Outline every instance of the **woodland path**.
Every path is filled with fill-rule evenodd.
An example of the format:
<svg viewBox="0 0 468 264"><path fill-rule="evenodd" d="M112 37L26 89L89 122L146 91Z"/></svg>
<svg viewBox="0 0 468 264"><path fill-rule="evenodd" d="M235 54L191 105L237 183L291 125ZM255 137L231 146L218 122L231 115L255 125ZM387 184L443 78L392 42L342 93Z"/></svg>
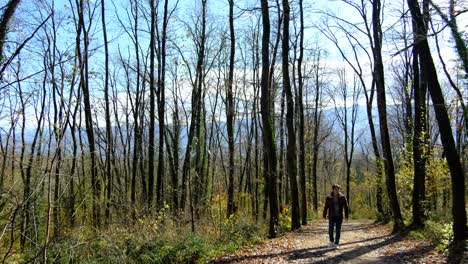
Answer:
<svg viewBox="0 0 468 264"><path fill-rule="evenodd" d="M328 239L328 221L322 220L312 222L297 231L288 233L281 237L269 240L241 250L233 255L225 256L212 262L215 263L324 263L328 264L337 263L390 263L394 264L405 263L446 263L443 254L436 251L434 246L429 242L399 234L391 234L391 229L387 226L375 224L366 220L362 221L352 220L343 223L339 249L332 249L327 247Z"/></svg>

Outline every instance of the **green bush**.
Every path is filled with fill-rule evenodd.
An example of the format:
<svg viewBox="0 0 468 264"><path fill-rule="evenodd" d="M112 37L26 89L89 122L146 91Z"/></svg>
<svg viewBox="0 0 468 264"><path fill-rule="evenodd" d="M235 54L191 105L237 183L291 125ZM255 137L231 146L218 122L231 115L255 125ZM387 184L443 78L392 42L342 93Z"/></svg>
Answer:
<svg viewBox="0 0 468 264"><path fill-rule="evenodd" d="M452 228L451 223L442 223L431 220L425 222L425 228L421 230L414 230L410 232L410 236L430 241L436 245L436 249L442 251L446 249L453 238L453 232Z"/></svg>
<svg viewBox="0 0 468 264"><path fill-rule="evenodd" d="M174 248L174 252L176 257L175 259L176 263L196 263L200 259L206 254L206 249L207 244L204 238L199 235L189 234L184 240L176 244Z"/></svg>
<svg viewBox="0 0 468 264"><path fill-rule="evenodd" d="M436 244L438 249L445 249L453 239L453 233L452 224L450 223L440 223L432 221L427 221L426 224L424 231L425 231L426 237L430 239Z"/></svg>

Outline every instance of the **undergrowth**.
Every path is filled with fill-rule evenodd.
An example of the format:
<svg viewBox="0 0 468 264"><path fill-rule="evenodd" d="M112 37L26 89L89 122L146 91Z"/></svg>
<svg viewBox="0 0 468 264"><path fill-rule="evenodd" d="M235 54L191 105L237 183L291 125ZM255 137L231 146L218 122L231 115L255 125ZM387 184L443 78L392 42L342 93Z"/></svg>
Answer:
<svg viewBox="0 0 468 264"><path fill-rule="evenodd" d="M237 215L227 219L222 217L216 221L212 218L200 219L197 223L195 232L191 232L190 223L181 224L172 217L164 214L139 219L133 224L113 224L95 233L87 227L80 227L69 230L49 246L47 253L47 263L204 263L219 256L236 251L243 246L260 242L264 239L265 230L261 230L260 225L245 219L250 218ZM33 262L35 255L24 257L23 262Z"/></svg>
<svg viewBox="0 0 468 264"><path fill-rule="evenodd" d="M451 223L446 223L438 222L430 220L427 220L423 229L411 230L409 233L410 236L430 241L435 245L437 250L441 251L445 251L448 247L450 243L453 239L453 231Z"/></svg>

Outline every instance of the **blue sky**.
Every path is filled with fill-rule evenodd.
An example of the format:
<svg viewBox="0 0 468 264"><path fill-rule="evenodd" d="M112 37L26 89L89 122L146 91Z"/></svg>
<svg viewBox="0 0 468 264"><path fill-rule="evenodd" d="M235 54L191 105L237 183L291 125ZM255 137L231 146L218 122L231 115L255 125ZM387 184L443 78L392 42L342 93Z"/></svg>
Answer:
<svg viewBox="0 0 468 264"><path fill-rule="evenodd" d="M317 31L313 26L325 17L320 11L333 12L337 15L351 21L360 22L360 18L346 5L339 1L320 0L316 1L305 0L306 45L313 45L317 42L328 51L329 55L326 60L326 65L332 68L341 67L346 65L332 44ZM118 47L124 54L128 51L133 54L133 46L118 20L117 15L126 22L126 12L129 8L129 0L106 0L107 10L106 14L111 53L111 65L118 62ZM181 20L188 24L194 21L200 9L200 1L180 0L178 7L174 15L174 19L169 26L169 37L176 41L178 45L188 49L190 54L194 54L186 35L186 29ZM69 49L72 54L75 40L73 28L71 19L70 14L70 5L68 0L55 0L55 6L57 10L57 16L66 16L62 25L68 29L59 31L59 46L61 50ZM227 29L228 17L228 0L208 0L208 23L217 30L213 37L217 38L219 33ZM256 20L261 13L245 11L259 7L259 1L247 0L243 1L236 1L236 34L241 35L243 31L247 30L249 24ZM104 68L100 14L99 5L93 27L91 31L95 33L94 37L91 41L91 47L98 48L97 52L91 56L90 61L92 70L99 74ZM38 25L38 13L47 14L45 10L39 10L40 4L26 1L20 7L18 17L21 23ZM25 48L32 54L25 52L21 55L27 60L31 60L23 66L26 70L25 75L40 69L42 65L39 58L43 55L37 52L37 47L41 45L37 40ZM399 19L397 10L401 8L401 2L386 1L384 28L387 35L391 32L390 28L399 26L395 22ZM441 42L443 56L449 64L453 64L454 54L449 31L443 31L439 37ZM388 55L403 46L396 47L392 44L388 44L386 39L384 47L386 70L389 77L390 72L389 67L395 58ZM97 98L102 98L102 82L103 78L98 75L92 84L95 88L93 92ZM146 37L150 33L142 31L140 38L142 49L146 50L149 43ZM272 31L274 31L274 22L276 18L275 1L270 1L271 9ZM464 29L468 20L461 17L459 27ZM27 35L27 28L22 33L19 27L17 36ZM237 43L240 47L244 40L243 36L239 36ZM3 128L6 121L2 113L0 123ZM140 28L144 31L146 26L145 22L140 22ZM187 85L186 98L189 98L190 87ZM173 8L175 1L171 0L169 5ZM444 76L440 74L439 79L444 82ZM99 3L99 1L92 1L92 3ZM239 57L240 52L236 52ZM26 87L29 82L25 82ZM123 94L123 98L127 95Z"/></svg>

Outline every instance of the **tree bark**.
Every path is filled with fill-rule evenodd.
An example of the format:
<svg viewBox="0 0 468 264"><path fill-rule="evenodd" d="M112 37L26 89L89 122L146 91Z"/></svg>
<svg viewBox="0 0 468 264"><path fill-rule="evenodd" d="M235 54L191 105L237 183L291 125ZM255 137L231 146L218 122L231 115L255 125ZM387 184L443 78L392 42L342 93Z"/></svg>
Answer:
<svg viewBox="0 0 468 264"><path fill-rule="evenodd" d="M186 188L188 177L190 173L191 155L192 147L193 140L198 131L197 127L199 124L201 116L202 95L202 91L204 75L204 69L206 37L206 0L202 0L202 9L201 28L198 51L197 52L197 58L195 82L193 85L192 100L192 112L190 125L189 130L186 150L184 159L182 173L182 184L183 186L180 204L182 210L185 206L186 194Z"/></svg>
<svg viewBox="0 0 468 264"><path fill-rule="evenodd" d="M156 17L155 4L154 0L151 0L150 3L150 42L149 46L150 52L150 70L149 74L150 104L149 130L148 153L148 198L147 203L148 209L151 209L153 200L154 192L154 159L155 145L154 147L155 139L155 74L155 36L156 38L155 29ZM164 135L160 129L159 134Z"/></svg>
<svg viewBox="0 0 468 264"><path fill-rule="evenodd" d="M101 17L103 34L105 54L105 75L104 86L105 108L106 132L106 176L107 181L106 188L106 200L105 219L107 224L111 223L110 222L110 212L112 189L112 161L111 163L112 156L113 144L112 129L110 117L109 85L109 55L107 33L106 27L105 12L105 0L101 0Z"/></svg>
<svg viewBox="0 0 468 264"><path fill-rule="evenodd" d="M416 227L422 227L424 219L424 211L422 207L422 203L425 199L424 189L426 174L426 168L425 170L426 161L424 152L425 146L424 142L426 127L426 112L425 105L427 84L424 82L420 82L419 75L419 67L418 50L416 46L413 49L413 72L414 106L414 126L413 149L414 172L412 212L412 225Z"/></svg>
<svg viewBox="0 0 468 264"><path fill-rule="evenodd" d="M80 69L80 81L83 94L85 119L86 131L88 140L91 163L91 184L93 195L93 212L92 217L93 226L98 227L100 224L100 208L98 203L100 194L100 184L97 175L96 153L94 133L91 109L90 97L88 81L89 72L88 61L88 46L89 40L87 31L84 23L84 0L76 0L77 4L79 20L78 24L77 37L76 39L77 43L81 43L81 33L83 33L84 43L84 54L82 54L80 45L77 46Z"/></svg>
<svg viewBox="0 0 468 264"><path fill-rule="evenodd" d="M321 93L320 89L321 85L319 79L321 51L319 48L314 58L314 70L315 92L314 109L313 124L314 126L312 144L313 154L312 165L312 183L313 203L313 207L315 212L317 212L318 208L317 177L317 172L318 154L319 148L318 135L320 128L320 120L319 103L321 99Z"/></svg>
<svg viewBox="0 0 468 264"><path fill-rule="evenodd" d="M387 121L386 100L383 63L381 51L382 38L382 34L380 20L381 4L381 0L374 0L373 5L372 17L373 27L374 47L373 49L374 65L373 77L375 81L377 90L377 103L379 115L380 131L384 162L384 165L386 173L386 182L387 190L394 221L394 232L401 230L404 225L396 192L395 177L395 170L393 160L389 134Z"/></svg>
<svg viewBox="0 0 468 264"><path fill-rule="evenodd" d="M302 224L305 225L307 224L307 208L306 189L305 154L305 136L304 113L303 92L304 86L304 82L302 70L302 66L304 49L304 19L303 0L299 0L300 24L300 40L299 47L298 70L298 93L299 119L299 174L301 190L301 210Z"/></svg>
<svg viewBox="0 0 468 264"><path fill-rule="evenodd" d="M1 18L0 19L0 61L2 61L4 57L3 58L3 53L4 49L3 49L8 31L8 27L9 23L12 18L17 7L21 0L10 0L6 5L5 7L5 11L3 13Z"/></svg>
<svg viewBox="0 0 468 264"><path fill-rule="evenodd" d="M453 136L449 118L442 91L438 80L437 73L431 54L427 38L427 26L424 22L424 18L421 12L418 2L415 0L407 0L408 4L414 23L413 29L415 37L414 44L417 47L421 66L421 82L426 82L431 96L442 142L446 158L450 171L452 183L452 193L453 197L452 202L453 227L454 237L454 242L464 246L467 235L465 199L465 183L464 179L465 175L461 163L460 158L457 152Z"/></svg>
<svg viewBox="0 0 468 264"><path fill-rule="evenodd" d="M270 208L269 231L269 237L273 238L277 236L277 231L279 216L278 208L277 191L276 158L276 145L274 141L274 130L272 126L272 117L270 114L271 107L273 103L269 78L269 53L270 31L270 22L268 6L268 0L261 0L262 20L263 29L262 40L262 62L261 85L261 112L263 128L263 144L264 152L265 176L268 193Z"/></svg>
<svg viewBox="0 0 468 264"><path fill-rule="evenodd" d="M291 229L294 230L300 228L301 224L300 223L299 198L297 182L297 161L296 136L294 126L294 103L289 75L289 31L290 9L288 0L283 0L283 10L284 14L283 21L282 63L283 85L285 92L287 103L287 107L286 120L288 141L287 148L287 173L289 178L291 191L291 197L292 203L291 207L292 217Z"/></svg>
<svg viewBox="0 0 468 264"><path fill-rule="evenodd" d="M226 107L227 129L228 140L229 156L228 179L227 219L235 212L234 189L234 114L233 87L234 64L235 62L235 42L234 21L233 14L234 4L234 0L229 0L229 16L230 38L230 59L229 66L228 81L226 95Z"/></svg>
<svg viewBox="0 0 468 264"><path fill-rule="evenodd" d="M168 15L168 0L164 0L164 6L163 23L161 45L161 55L160 71L159 69L160 74L158 82L158 108L159 130L158 162L157 183L157 204L158 208L163 208L164 191L163 193L164 187L165 170L164 155L164 144L165 122L165 86L166 64L166 49L167 37Z"/></svg>

